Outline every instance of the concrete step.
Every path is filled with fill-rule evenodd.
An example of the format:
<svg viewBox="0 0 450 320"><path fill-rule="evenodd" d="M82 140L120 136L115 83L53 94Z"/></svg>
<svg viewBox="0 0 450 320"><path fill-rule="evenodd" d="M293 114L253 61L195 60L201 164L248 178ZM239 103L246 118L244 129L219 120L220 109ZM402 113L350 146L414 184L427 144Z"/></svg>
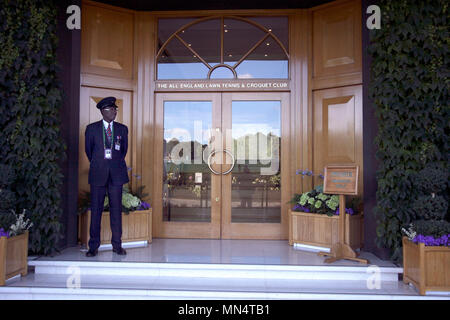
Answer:
<svg viewBox="0 0 450 320"><path fill-rule="evenodd" d="M450 299L444 296L419 296L414 288L397 281L383 281L376 283L360 280L324 280L252 278L235 278L225 277L219 278L199 277L128 275L92 275L80 274L77 269L71 274L39 274L31 273L23 278L9 281L5 287L0 287L0 299L76 299L122 299L187 300L192 299L199 300L245 300L288 299L368 300Z"/></svg>
<svg viewBox="0 0 450 320"><path fill-rule="evenodd" d="M420 296L415 288L398 280L403 270L397 267L384 267L361 265L345 266L266 265L252 264L186 263L119 262L115 261L63 261L54 259L44 260L29 260L30 272L26 277L9 279L5 287L0 287L0 299L169 299L173 300L202 299L214 300L239 299L261 300L272 299L308 299L349 300L444 299L450 299L450 296Z"/></svg>
<svg viewBox="0 0 450 320"><path fill-rule="evenodd" d="M376 277L381 281L398 281L399 274L403 272L403 268L393 267L383 267L362 265L358 266L307 266L285 265L229 264L194 263L150 263L83 261L45 261L35 260L29 262L29 266L33 266L36 274L66 275L73 273L75 269L79 274L84 275L122 276L173 277L208 278L251 279L320 280L353 280L366 281L370 278Z"/></svg>

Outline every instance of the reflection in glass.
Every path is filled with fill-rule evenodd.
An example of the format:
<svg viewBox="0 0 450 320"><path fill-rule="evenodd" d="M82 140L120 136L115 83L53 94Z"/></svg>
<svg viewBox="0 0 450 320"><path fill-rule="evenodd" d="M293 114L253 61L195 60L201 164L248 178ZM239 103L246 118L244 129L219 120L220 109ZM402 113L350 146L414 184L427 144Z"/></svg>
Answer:
<svg viewBox="0 0 450 320"><path fill-rule="evenodd" d="M261 16L257 17L247 17L248 19L257 23L263 26L278 38L286 49L288 51L288 44L289 26L288 17L284 16L274 17L270 17Z"/></svg>
<svg viewBox="0 0 450 320"><path fill-rule="evenodd" d="M161 80L174 79L208 79L209 68L222 63L237 71L231 74L225 70L221 73L215 70L211 74L211 79L233 79L236 72L239 79L251 78L282 79L288 79L288 17L250 17L246 22L244 18L223 18L223 27L219 18L200 20L184 28L182 23L194 22L193 18L179 19L160 19L158 23L158 49L165 48L158 54L157 63L157 79ZM264 39L263 43L253 50L256 45ZM223 38L223 46L220 44ZM174 24L169 24L173 20ZM287 51L283 50L283 45Z"/></svg>
<svg viewBox="0 0 450 320"><path fill-rule="evenodd" d="M288 79L288 61L285 53L276 41L272 37L268 37L236 68L236 71L239 79L254 78L267 78Z"/></svg>
<svg viewBox="0 0 450 320"><path fill-rule="evenodd" d="M210 79L234 79L234 75L230 68L224 67L217 67L217 68L213 70L210 76Z"/></svg>
<svg viewBox="0 0 450 320"><path fill-rule="evenodd" d="M158 19L158 50L161 48L164 43L168 40L170 36L180 28L185 25L197 19L190 17L184 17L182 18L164 18Z"/></svg>
<svg viewBox="0 0 450 320"><path fill-rule="evenodd" d="M164 118L163 185L163 221L211 222L211 174L207 165L203 160L203 151L208 145L208 133L212 125L212 103L208 101L165 101L164 106Z"/></svg>
<svg viewBox="0 0 450 320"><path fill-rule="evenodd" d="M231 222L236 223L281 223L281 193L280 182L281 176L280 157L281 135L281 101L232 101L232 131L233 147L236 160L236 164L232 172L232 203Z"/></svg>
<svg viewBox="0 0 450 320"><path fill-rule="evenodd" d="M263 38L266 32L247 22L234 19L224 19L224 62L232 66L233 66L235 62L240 60L261 38Z"/></svg>
<svg viewBox="0 0 450 320"><path fill-rule="evenodd" d="M220 19L213 19L197 23L177 34L204 59L208 63L220 63L221 49L221 43L220 45L221 38Z"/></svg>
<svg viewBox="0 0 450 320"><path fill-rule="evenodd" d="M167 79L204 79L209 70L200 60L197 56L196 56L187 48L183 44L180 40L175 38L170 41L158 59L157 69L158 79L164 80Z"/></svg>

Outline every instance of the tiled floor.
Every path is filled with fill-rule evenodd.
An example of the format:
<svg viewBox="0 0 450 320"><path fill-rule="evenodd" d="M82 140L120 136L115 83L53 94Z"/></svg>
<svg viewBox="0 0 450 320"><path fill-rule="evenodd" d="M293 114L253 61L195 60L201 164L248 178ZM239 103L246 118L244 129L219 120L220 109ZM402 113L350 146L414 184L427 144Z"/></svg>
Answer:
<svg viewBox="0 0 450 320"><path fill-rule="evenodd" d="M154 263L179 263L244 264L279 265L324 266L325 257L318 256L317 253L294 249L287 241L265 240L214 240L192 239L154 239L152 243L146 247L127 249L127 256L114 255L111 250L102 251L95 257L87 258L83 249L79 247L65 249L60 254L53 257L38 257L42 261L50 260L69 261L133 262ZM360 257L368 259L370 264L382 267L398 267L391 262L381 260L371 253L362 252ZM366 266L357 262L346 260L341 260L332 264L332 266Z"/></svg>

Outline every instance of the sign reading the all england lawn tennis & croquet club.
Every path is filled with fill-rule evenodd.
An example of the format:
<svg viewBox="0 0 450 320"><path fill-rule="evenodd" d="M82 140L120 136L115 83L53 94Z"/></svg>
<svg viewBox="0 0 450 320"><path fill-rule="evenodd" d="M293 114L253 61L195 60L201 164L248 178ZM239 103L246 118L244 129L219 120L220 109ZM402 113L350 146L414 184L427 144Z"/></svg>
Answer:
<svg viewBox="0 0 450 320"><path fill-rule="evenodd" d="M330 165L325 167L324 176L324 193L330 194L357 195L358 187L358 166L354 165Z"/></svg>
<svg viewBox="0 0 450 320"><path fill-rule="evenodd" d="M261 80L255 79L251 80L247 79L237 80L227 80L157 80L155 84L155 91L160 92L185 91L290 91L290 84L288 80Z"/></svg>

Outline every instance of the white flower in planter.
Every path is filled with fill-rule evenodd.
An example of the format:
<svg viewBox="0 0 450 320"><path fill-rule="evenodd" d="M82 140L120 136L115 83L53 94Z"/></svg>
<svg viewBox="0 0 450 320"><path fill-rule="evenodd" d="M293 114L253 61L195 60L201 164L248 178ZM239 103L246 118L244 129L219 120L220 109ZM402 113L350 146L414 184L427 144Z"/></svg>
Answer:
<svg viewBox="0 0 450 320"><path fill-rule="evenodd" d="M24 209L22 213L18 217L16 221L13 225L10 226L10 237L14 236L19 235L23 233L27 230L33 226L33 224L29 219L25 220L24 221L25 217L26 210Z"/></svg>
<svg viewBox="0 0 450 320"><path fill-rule="evenodd" d="M409 226L408 230L407 230L404 228L401 229L408 238L408 239L412 241L415 237L417 233L415 232L413 224L411 223Z"/></svg>

